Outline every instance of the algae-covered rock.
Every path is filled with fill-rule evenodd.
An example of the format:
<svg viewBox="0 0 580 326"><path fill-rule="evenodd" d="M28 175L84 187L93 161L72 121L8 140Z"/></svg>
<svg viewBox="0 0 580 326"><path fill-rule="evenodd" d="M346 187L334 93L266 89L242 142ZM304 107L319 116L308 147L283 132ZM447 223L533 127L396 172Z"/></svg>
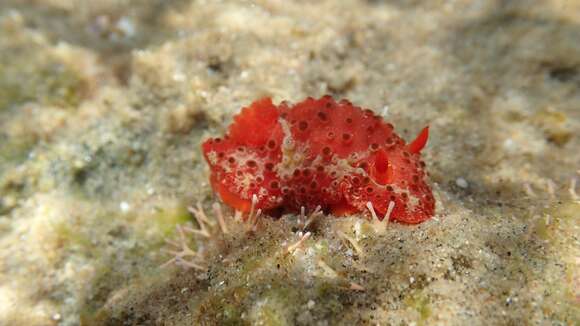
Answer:
<svg viewBox="0 0 580 326"><path fill-rule="evenodd" d="M580 174L580 86L579 1L556 0L531 3L496 1L252 1L152 1L0 0L0 325L464 325L577 324L580 317L578 222ZM308 211L304 217L287 214L278 219L262 216L254 221L227 208L212 191L200 145L205 138L223 133L240 108L263 96L294 102L327 94L372 109L394 125L397 133L408 141L428 124L432 135L423 153L436 201L436 216L415 226L369 221L367 212L339 219Z"/></svg>
<svg viewBox="0 0 580 326"><path fill-rule="evenodd" d="M75 68L59 57L58 48L54 48L40 35L24 26L24 18L16 12L5 12L0 17L0 47L2 51L0 58L0 111L28 102L36 102L46 105L55 105L67 107L73 107L77 105L87 92L88 83Z"/></svg>

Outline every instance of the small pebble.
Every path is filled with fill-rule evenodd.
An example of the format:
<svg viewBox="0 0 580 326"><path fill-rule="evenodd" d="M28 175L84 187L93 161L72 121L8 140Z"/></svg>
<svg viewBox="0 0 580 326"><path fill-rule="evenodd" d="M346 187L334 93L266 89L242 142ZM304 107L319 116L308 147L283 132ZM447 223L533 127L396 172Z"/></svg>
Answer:
<svg viewBox="0 0 580 326"><path fill-rule="evenodd" d="M511 150L515 149L515 142L511 139L509 138L505 140L503 144L504 148Z"/></svg>
<svg viewBox="0 0 580 326"><path fill-rule="evenodd" d="M382 115L383 117L387 117L389 113L389 106L387 105L385 105L382 110Z"/></svg>
<svg viewBox="0 0 580 326"><path fill-rule="evenodd" d="M455 182L457 183L455 184L461 188L466 189L468 187L468 183L464 178L460 177L461 178L457 178Z"/></svg>
<svg viewBox="0 0 580 326"><path fill-rule="evenodd" d="M184 73L180 72L175 72L172 77L174 81L178 82L182 82L185 81L187 76Z"/></svg>
<svg viewBox="0 0 580 326"><path fill-rule="evenodd" d="M126 202L124 201L120 203L120 210L124 213L128 212L130 209L130 205Z"/></svg>

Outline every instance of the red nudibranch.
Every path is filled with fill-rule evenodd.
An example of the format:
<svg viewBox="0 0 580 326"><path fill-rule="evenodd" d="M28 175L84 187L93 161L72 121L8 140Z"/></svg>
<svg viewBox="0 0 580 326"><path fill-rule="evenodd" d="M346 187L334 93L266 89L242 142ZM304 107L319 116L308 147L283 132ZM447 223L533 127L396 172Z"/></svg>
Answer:
<svg viewBox="0 0 580 326"><path fill-rule="evenodd" d="M386 216L391 220L409 224L417 224L434 216L435 202L430 186L425 182L426 174L420 152L428 141L428 127L424 128L413 142L408 144L393 131L393 125L384 121L370 110L354 106L347 100L335 101L330 95L317 99L309 98L295 105L283 102L276 106L269 97L256 101L236 115L225 137L206 140L201 147L211 170L210 183L224 203L242 212L250 211L252 204L267 214L278 215L283 212L299 212L303 207L310 212L318 206L325 212L339 216L373 210L381 220Z"/></svg>

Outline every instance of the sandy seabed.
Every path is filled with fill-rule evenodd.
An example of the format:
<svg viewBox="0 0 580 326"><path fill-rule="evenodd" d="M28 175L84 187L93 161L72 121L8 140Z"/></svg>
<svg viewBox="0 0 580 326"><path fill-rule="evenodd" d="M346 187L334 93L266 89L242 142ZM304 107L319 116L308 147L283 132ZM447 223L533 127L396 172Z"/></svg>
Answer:
<svg viewBox="0 0 580 326"><path fill-rule="evenodd" d="M370 1L144 1L4 0L0 2L0 325L576 325L580 319L580 110L580 0L519 1ZM348 99L385 117L407 141L428 124L432 135L424 154L437 203L436 217L418 226L372 223L358 216L340 219L310 215L309 238L299 216L288 215L279 220L261 219L255 226L235 221L233 212L219 203L208 183L208 170L198 146L204 138L222 134L240 108L263 96L294 102L326 94ZM187 247L196 257L161 267L172 258L166 239ZM201 209L209 219L200 222ZM226 230L218 222L223 214Z"/></svg>

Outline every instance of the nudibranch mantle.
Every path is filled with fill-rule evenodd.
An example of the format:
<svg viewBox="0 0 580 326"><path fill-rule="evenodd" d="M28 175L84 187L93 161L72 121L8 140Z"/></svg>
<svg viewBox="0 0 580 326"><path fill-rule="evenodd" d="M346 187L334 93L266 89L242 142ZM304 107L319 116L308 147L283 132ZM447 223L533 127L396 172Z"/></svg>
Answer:
<svg viewBox="0 0 580 326"><path fill-rule="evenodd" d="M224 203L242 212L249 212L252 206L268 214L277 215L284 211L299 212L302 208L312 212L318 205L326 212L341 216L369 210L381 220L386 217L390 220L408 224L417 224L434 216L435 202L431 189L426 181L425 163L421 159L421 151L427 143L429 131L428 127L424 128L413 142L408 144L394 132L393 125L386 122L372 111L355 106L347 100L335 101L330 95L317 99L310 98L293 105L286 102L274 105L269 97L256 101L236 115L225 137L207 139L201 146L211 171L210 180L213 188Z"/></svg>

